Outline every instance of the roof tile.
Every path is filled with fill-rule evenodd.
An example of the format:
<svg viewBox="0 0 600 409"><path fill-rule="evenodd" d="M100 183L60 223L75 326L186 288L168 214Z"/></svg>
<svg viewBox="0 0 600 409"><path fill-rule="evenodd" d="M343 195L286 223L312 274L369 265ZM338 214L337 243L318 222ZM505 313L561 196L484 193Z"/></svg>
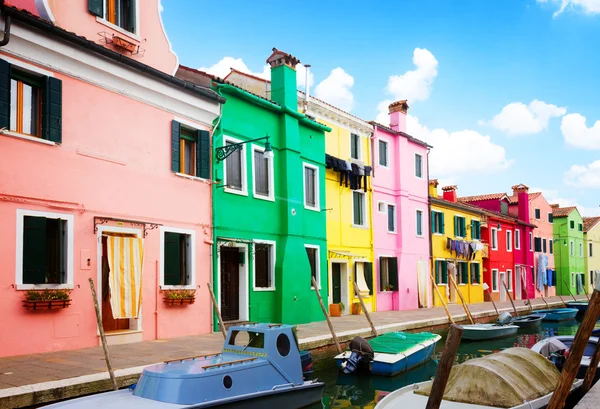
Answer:
<svg viewBox="0 0 600 409"><path fill-rule="evenodd" d="M490 194L486 194L474 196L459 197L457 200L464 203L482 201L498 199L500 199L508 195L505 194L507 193L494 193Z"/></svg>
<svg viewBox="0 0 600 409"><path fill-rule="evenodd" d="M599 222L600 222L600 216L595 216L597 217L584 217L583 220L583 224L584 232L587 232L592 228Z"/></svg>
<svg viewBox="0 0 600 409"><path fill-rule="evenodd" d="M576 209L576 206L572 206L568 207L552 207L552 213L554 218L559 217L565 217L569 215L572 211Z"/></svg>

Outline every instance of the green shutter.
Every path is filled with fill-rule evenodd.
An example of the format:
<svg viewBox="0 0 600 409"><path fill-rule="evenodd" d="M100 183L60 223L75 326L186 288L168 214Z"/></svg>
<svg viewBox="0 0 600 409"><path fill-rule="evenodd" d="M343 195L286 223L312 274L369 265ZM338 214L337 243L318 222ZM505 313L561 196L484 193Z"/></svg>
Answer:
<svg viewBox="0 0 600 409"><path fill-rule="evenodd" d="M104 18L104 12L103 8L104 4L104 0L88 0L88 11L92 14L101 18Z"/></svg>
<svg viewBox="0 0 600 409"><path fill-rule="evenodd" d="M198 130L197 133L196 153L197 157L196 165L197 167L196 172L196 176L205 179L210 179L210 132L203 130Z"/></svg>
<svg viewBox="0 0 600 409"><path fill-rule="evenodd" d="M432 233L436 233L436 213L435 211L431 211L431 231Z"/></svg>
<svg viewBox="0 0 600 409"><path fill-rule="evenodd" d="M471 220L471 239L476 239L475 225L475 221L473 220Z"/></svg>
<svg viewBox="0 0 600 409"><path fill-rule="evenodd" d="M181 285L181 278L180 274L181 270L181 245L180 236L178 233L164 232L164 285Z"/></svg>
<svg viewBox="0 0 600 409"><path fill-rule="evenodd" d="M4 127L8 130L10 127L10 109L11 91L10 64L4 60L0 59L0 128Z"/></svg>
<svg viewBox="0 0 600 409"><path fill-rule="evenodd" d="M472 263L470 264L471 272L471 283L473 284L477 283L478 284L482 283L480 281L480 279L479 264L477 263Z"/></svg>
<svg viewBox="0 0 600 409"><path fill-rule="evenodd" d="M443 261L442 264L442 282L446 284L448 283L448 266L447 261Z"/></svg>
<svg viewBox="0 0 600 409"><path fill-rule="evenodd" d="M443 211L440 215L441 234L445 234L445 225L444 216L445 218Z"/></svg>
<svg viewBox="0 0 600 409"><path fill-rule="evenodd" d="M372 263L370 262L364 262L364 274L366 283L369 289L369 295L373 295L373 274Z"/></svg>
<svg viewBox="0 0 600 409"><path fill-rule="evenodd" d="M454 216L454 235L456 238L459 234L458 225L458 217L456 216Z"/></svg>
<svg viewBox="0 0 600 409"><path fill-rule="evenodd" d="M171 145L172 155L171 159L172 165L171 171L179 173L180 171L180 147L181 143L180 138L181 124L173 119L172 123L171 138Z"/></svg>
<svg viewBox="0 0 600 409"><path fill-rule="evenodd" d="M398 261L396 257L392 257L394 258L388 258L388 267L389 273L388 275L389 279L389 283L392 288L393 291L398 291L399 287L398 286Z"/></svg>
<svg viewBox="0 0 600 409"><path fill-rule="evenodd" d="M136 10L135 5L136 7L136 1L134 0L129 0L130 13L129 14L129 23L130 31L135 34L136 16Z"/></svg>
<svg viewBox="0 0 600 409"><path fill-rule="evenodd" d="M62 81L52 77L45 77L45 87L44 91L42 115L43 115L43 131L45 139L57 143L62 143Z"/></svg>
<svg viewBox="0 0 600 409"><path fill-rule="evenodd" d="M466 232L466 219L463 217L461 217L461 237L467 237Z"/></svg>
<svg viewBox="0 0 600 409"><path fill-rule="evenodd" d="M359 193L355 192L353 192L353 216L354 224L356 225L360 225L360 212Z"/></svg>
<svg viewBox="0 0 600 409"><path fill-rule="evenodd" d="M23 284L45 284L46 280L46 218L40 217L25 216L23 226Z"/></svg>

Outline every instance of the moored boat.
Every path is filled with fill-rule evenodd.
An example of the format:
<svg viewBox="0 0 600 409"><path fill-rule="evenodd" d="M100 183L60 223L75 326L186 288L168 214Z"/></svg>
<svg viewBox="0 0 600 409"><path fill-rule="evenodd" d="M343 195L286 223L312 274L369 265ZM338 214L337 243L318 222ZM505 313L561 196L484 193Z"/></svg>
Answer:
<svg viewBox="0 0 600 409"><path fill-rule="evenodd" d="M468 340L486 340L504 337L516 334L519 328L517 325L507 324L505 325L493 323L494 324L478 324L464 325L462 326L463 330L462 338Z"/></svg>
<svg viewBox="0 0 600 409"><path fill-rule="evenodd" d="M570 302L567 302L566 304L568 308L573 308L577 309L579 314L585 314L586 311L588 306L588 302L586 301L574 301Z"/></svg>
<svg viewBox="0 0 600 409"><path fill-rule="evenodd" d="M556 336L545 338L534 344L531 350L535 352L539 353L548 359L551 359L560 370L567 357L563 358L565 349L562 348L570 349L573 343L575 336L569 335L563 336ZM591 361L592 356L599 341L598 336L591 336L588 341L582 357L576 378L580 379L584 378ZM596 371L596 379L600 378L600 371ZM556 356L563 359L556 360ZM599 333L597 329L595 333Z"/></svg>
<svg viewBox="0 0 600 409"><path fill-rule="evenodd" d="M558 308L556 309L537 310L536 313L541 314L545 314L543 321L561 321L571 319L575 317L579 311L575 308Z"/></svg>
<svg viewBox="0 0 600 409"><path fill-rule="evenodd" d="M540 325L542 321L545 317L545 314L537 314L533 313L535 314L530 314L526 316L516 317L510 323L518 326L522 328L525 327L532 327L536 325Z"/></svg>
<svg viewBox="0 0 600 409"><path fill-rule="evenodd" d="M276 324L249 324L229 327L222 352L218 354L173 360L145 368L137 384L131 388L94 395L47 406L47 408L81 409L94 407L106 409L179 409L224 408L255 409L267 407L301 408L321 401L324 383L315 381L304 381L300 355L292 326Z"/></svg>

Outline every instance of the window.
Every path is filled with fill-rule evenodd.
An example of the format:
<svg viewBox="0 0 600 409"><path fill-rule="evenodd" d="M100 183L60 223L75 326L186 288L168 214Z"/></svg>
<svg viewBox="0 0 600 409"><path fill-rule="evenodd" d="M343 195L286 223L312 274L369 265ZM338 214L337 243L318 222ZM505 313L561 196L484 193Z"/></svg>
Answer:
<svg viewBox="0 0 600 409"><path fill-rule="evenodd" d="M432 211L431 213L432 233L443 234L444 234L445 230L444 221L444 212Z"/></svg>
<svg viewBox="0 0 600 409"><path fill-rule="evenodd" d="M533 251L533 233L531 232L529 232L529 251Z"/></svg>
<svg viewBox="0 0 600 409"><path fill-rule="evenodd" d="M583 226L580 222L578 225L578 231L583 231Z"/></svg>
<svg viewBox="0 0 600 409"><path fill-rule="evenodd" d="M518 228L516 231L515 229L515 249L519 250L521 246L520 245L520 240L521 232Z"/></svg>
<svg viewBox="0 0 600 409"><path fill-rule="evenodd" d="M448 266L446 261L444 260L436 260L435 267L436 279L438 284L448 284Z"/></svg>
<svg viewBox="0 0 600 409"><path fill-rule="evenodd" d="M311 278L310 282L311 284L311 288L314 288L312 284L312 278L314 278L319 288L321 287L320 280L320 263L319 250L319 246L305 245L306 252L308 257L311 270Z"/></svg>
<svg viewBox="0 0 600 409"><path fill-rule="evenodd" d="M534 241L535 245L535 252L542 252L542 242L540 237L535 237Z"/></svg>
<svg viewBox="0 0 600 409"><path fill-rule="evenodd" d="M313 210L320 211L319 178L319 171L318 167L305 163L304 164L304 200L305 208Z"/></svg>
<svg viewBox="0 0 600 409"><path fill-rule="evenodd" d="M594 285L594 273L595 275L594 271L590 270L590 284L593 285Z"/></svg>
<svg viewBox="0 0 600 409"><path fill-rule="evenodd" d="M583 251L583 243L579 243L579 251L580 257L583 257L584 256Z"/></svg>
<svg viewBox="0 0 600 409"><path fill-rule="evenodd" d="M512 270L508 270L507 268L506 272L507 280L508 281L507 286L509 291L512 291L513 287L513 281Z"/></svg>
<svg viewBox="0 0 600 409"><path fill-rule="evenodd" d="M246 152L245 145L241 145L224 160L224 168L225 190L228 192L240 194L246 194ZM226 138L225 145L229 146L240 142L242 141Z"/></svg>
<svg viewBox="0 0 600 409"><path fill-rule="evenodd" d="M380 257L379 261L380 263L379 276L380 274L380 291L398 291L398 282L397 257Z"/></svg>
<svg viewBox="0 0 600 409"><path fill-rule="evenodd" d="M465 217L458 216L454 216L454 233L455 237L459 237L462 238L466 237L466 221Z"/></svg>
<svg viewBox="0 0 600 409"><path fill-rule="evenodd" d="M572 241L570 241L570 256L574 256L574 242Z"/></svg>
<svg viewBox="0 0 600 409"><path fill-rule="evenodd" d="M423 228L422 224L423 216L423 211L419 210L416 210L416 235L419 236L423 236Z"/></svg>
<svg viewBox="0 0 600 409"><path fill-rule="evenodd" d="M254 248L254 290L275 290L274 278L275 256L275 242L259 241L255 241Z"/></svg>
<svg viewBox="0 0 600 409"><path fill-rule="evenodd" d="M387 203L379 201L381 202L378 202L378 211L381 213L385 213L386 211L386 204Z"/></svg>
<svg viewBox="0 0 600 409"><path fill-rule="evenodd" d="M541 217L541 210L537 208L534 209L535 213L535 219L538 219L538 221Z"/></svg>
<svg viewBox="0 0 600 409"><path fill-rule="evenodd" d="M575 283L575 273L573 272L571 272L570 277L570 287L574 287Z"/></svg>
<svg viewBox="0 0 600 409"><path fill-rule="evenodd" d="M264 148L253 146L252 168L253 170L252 177L253 175L253 190L254 196L263 199L274 200L274 192L273 185L274 187L273 172L273 162L272 158L264 158Z"/></svg>
<svg viewBox="0 0 600 409"><path fill-rule="evenodd" d="M496 228L492 228L491 231L491 242L492 250L496 250L498 249L498 245L497 230Z"/></svg>
<svg viewBox="0 0 600 409"><path fill-rule="evenodd" d="M500 205L500 212L505 215L508 215L508 203L505 201L501 201Z"/></svg>
<svg viewBox="0 0 600 409"><path fill-rule="evenodd" d="M492 269L492 291L494 292L498 292L498 269Z"/></svg>
<svg viewBox="0 0 600 409"><path fill-rule="evenodd" d="M356 226L365 226L365 194L361 192L355 191L353 193L353 224Z"/></svg>
<svg viewBox="0 0 600 409"><path fill-rule="evenodd" d="M548 241L549 247L549 254L553 254L553 239L549 239Z"/></svg>
<svg viewBox="0 0 600 409"><path fill-rule="evenodd" d="M593 243L589 243L589 257L593 257Z"/></svg>
<svg viewBox="0 0 600 409"><path fill-rule="evenodd" d="M135 34L136 16L136 0L88 0L88 9L91 13L124 30Z"/></svg>
<svg viewBox="0 0 600 409"><path fill-rule="evenodd" d="M570 220L570 229L574 229L575 227L575 222L572 220Z"/></svg>
<svg viewBox="0 0 600 409"><path fill-rule="evenodd" d="M468 266L467 262L465 262L459 261L457 264L458 284L468 284Z"/></svg>
<svg viewBox="0 0 600 409"><path fill-rule="evenodd" d="M388 222L388 232L391 233L395 233L396 231L396 216L395 205L392 205L388 204L387 206Z"/></svg>
<svg viewBox="0 0 600 409"><path fill-rule="evenodd" d="M475 240L481 240L481 222L478 220L473 219L472 221L471 219L471 238Z"/></svg>
<svg viewBox="0 0 600 409"><path fill-rule="evenodd" d="M73 278L73 216L69 215L23 210L17 210L17 261L16 265L17 289L48 288L72 288Z"/></svg>
<svg viewBox="0 0 600 409"><path fill-rule="evenodd" d="M508 251L512 251L512 232L511 230L507 230L506 233L506 250Z"/></svg>
<svg viewBox="0 0 600 409"><path fill-rule="evenodd" d="M550 211L548 214L548 221L549 223L553 223L553 215Z"/></svg>
<svg viewBox="0 0 600 409"><path fill-rule="evenodd" d="M379 164L382 166L387 167L388 165L388 143L387 141L379 140Z"/></svg>
<svg viewBox="0 0 600 409"><path fill-rule="evenodd" d="M350 136L351 142L351 158L359 160L361 157L361 155L360 136L352 133Z"/></svg>
<svg viewBox="0 0 600 409"><path fill-rule="evenodd" d="M419 154L415 154L415 176L419 178L422 178L423 176L422 161L422 156Z"/></svg>
<svg viewBox="0 0 600 409"><path fill-rule="evenodd" d="M547 241L544 237L542 240L542 252L545 253L547 252Z"/></svg>
<svg viewBox="0 0 600 409"><path fill-rule="evenodd" d="M480 279L480 264L478 263L472 263L470 264L471 274L471 283L474 284L478 284L481 282Z"/></svg>
<svg viewBox="0 0 600 409"><path fill-rule="evenodd" d="M161 288L172 286L185 286L191 289L195 289L195 231L171 228L161 227Z"/></svg>
<svg viewBox="0 0 600 409"><path fill-rule="evenodd" d="M204 130L197 130L184 125L178 121L173 120L171 132L172 168L173 172L206 179L210 179L210 139L209 132Z"/></svg>
<svg viewBox="0 0 600 409"><path fill-rule="evenodd" d="M40 79L12 70L11 76L10 101L10 130L19 133L35 136L40 136L42 132L41 129L42 119L41 115L42 109L42 85Z"/></svg>

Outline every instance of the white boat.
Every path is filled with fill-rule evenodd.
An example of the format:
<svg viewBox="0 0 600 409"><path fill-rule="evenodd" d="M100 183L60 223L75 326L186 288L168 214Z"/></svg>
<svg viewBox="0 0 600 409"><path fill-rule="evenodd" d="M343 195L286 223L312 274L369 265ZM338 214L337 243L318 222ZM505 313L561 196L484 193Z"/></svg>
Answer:
<svg viewBox="0 0 600 409"><path fill-rule="evenodd" d="M560 379L560 373L552 363L539 354L526 348L510 348L498 353L479 358L469 360L453 367L439 409L540 409L547 406ZM411 385L397 390L387 395L376 405L374 409L425 409L433 381L428 381ZM580 387L582 380L577 380L573 385L571 392Z"/></svg>
<svg viewBox="0 0 600 409"><path fill-rule="evenodd" d="M504 325L494 323L492 324L481 324L463 325L463 333L462 338L466 340L486 340L499 338L514 335L518 332L519 326L510 324Z"/></svg>

